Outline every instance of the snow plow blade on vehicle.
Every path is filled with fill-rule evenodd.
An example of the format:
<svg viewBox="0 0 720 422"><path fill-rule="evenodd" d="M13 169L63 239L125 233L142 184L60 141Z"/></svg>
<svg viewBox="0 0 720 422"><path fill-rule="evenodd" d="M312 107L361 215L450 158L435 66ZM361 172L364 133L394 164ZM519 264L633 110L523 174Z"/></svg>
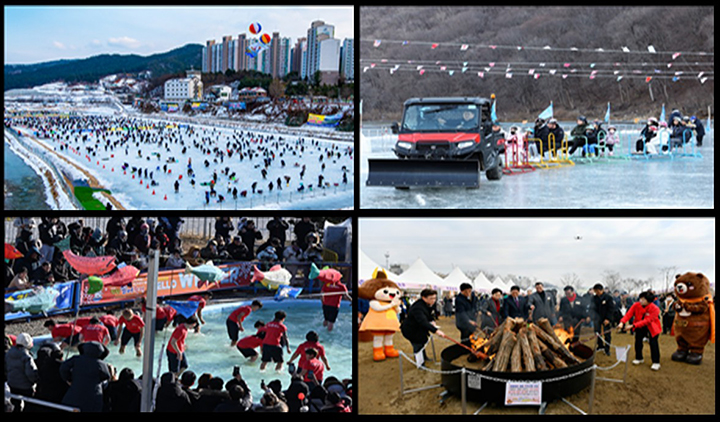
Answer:
<svg viewBox="0 0 720 422"><path fill-rule="evenodd" d="M403 159L372 159L368 160L369 172L366 186L379 186L403 188L414 187L455 187L478 188L480 184L480 165L478 160L425 160Z"/></svg>

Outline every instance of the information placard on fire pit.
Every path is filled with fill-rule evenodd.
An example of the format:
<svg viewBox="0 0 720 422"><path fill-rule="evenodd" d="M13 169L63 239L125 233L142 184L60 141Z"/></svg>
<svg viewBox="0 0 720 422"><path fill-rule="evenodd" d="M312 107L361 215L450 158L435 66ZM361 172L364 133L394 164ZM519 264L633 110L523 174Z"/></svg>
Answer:
<svg viewBox="0 0 720 422"><path fill-rule="evenodd" d="M505 406L518 405L541 405L542 401L542 382L506 382Z"/></svg>

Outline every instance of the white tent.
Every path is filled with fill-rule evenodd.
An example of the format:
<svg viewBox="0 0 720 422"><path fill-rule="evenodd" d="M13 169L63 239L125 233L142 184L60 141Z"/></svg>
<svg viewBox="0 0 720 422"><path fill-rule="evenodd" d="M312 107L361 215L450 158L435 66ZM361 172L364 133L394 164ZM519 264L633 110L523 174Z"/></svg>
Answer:
<svg viewBox="0 0 720 422"><path fill-rule="evenodd" d="M502 290L503 294L509 292L510 288L511 287L507 286L500 276L497 276L494 280L492 284L496 287Z"/></svg>
<svg viewBox="0 0 720 422"><path fill-rule="evenodd" d="M373 273L378 267L382 267L377 264L370 258L361 250L360 252L358 268L358 276L359 284L362 284L363 281L371 278ZM385 271L390 280L396 281L398 276L386 269Z"/></svg>
<svg viewBox="0 0 720 422"><path fill-rule="evenodd" d="M444 286L443 279L430 270L425 263L421 259L417 259L414 263L395 280L401 288L409 289L422 289L429 286L435 289L440 289Z"/></svg>
<svg viewBox="0 0 720 422"><path fill-rule="evenodd" d="M443 281L445 287L443 290L459 291L459 286L463 283L473 284L472 282L464 273L459 267L455 267L452 272L445 277Z"/></svg>
<svg viewBox="0 0 720 422"><path fill-rule="evenodd" d="M491 292L493 288L492 284L481 271L473 280L474 290L482 292L487 292L487 293Z"/></svg>

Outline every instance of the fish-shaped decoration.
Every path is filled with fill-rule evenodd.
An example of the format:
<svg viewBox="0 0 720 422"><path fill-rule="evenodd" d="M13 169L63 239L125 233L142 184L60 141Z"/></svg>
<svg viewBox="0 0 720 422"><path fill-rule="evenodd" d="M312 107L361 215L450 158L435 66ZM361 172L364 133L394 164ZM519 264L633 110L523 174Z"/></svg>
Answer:
<svg viewBox="0 0 720 422"><path fill-rule="evenodd" d="M40 314L49 310L56 304L56 300L60 294L56 289L46 288L41 288L38 290L34 290L26 296L21 299L6 301L12 308L12 312L27 312L33 314Z"/></svg>
<svg viewBox="0 0 720 422"><path fill-rule="evenodd" d="M330 283L335 283L341 281L342 275L339 271L330 268L326 266L321 271L313 262L311 264L309 275L309 279L319 279L323 284Z"/></svg>
<svg viewBox="0 0 720 422"><path fill-rule="evenodd" d="M216 283L228 277L229 273L224 272L223 270L213 264L211 260L194 268L187 263L186 264L185 274L191 274L197 277L200 280L199 287L206 283Z"/></svg>
<svg viewBox="0 0 720 422"><path fill-rule="evenodd" d="M265 272L258 270L256 266L253 266L254 274L252 278L252 282L260 282L267 288L271 290L276 290L281 286L288 286L292 277L290 272L279 265L275 265Z"/></svg>

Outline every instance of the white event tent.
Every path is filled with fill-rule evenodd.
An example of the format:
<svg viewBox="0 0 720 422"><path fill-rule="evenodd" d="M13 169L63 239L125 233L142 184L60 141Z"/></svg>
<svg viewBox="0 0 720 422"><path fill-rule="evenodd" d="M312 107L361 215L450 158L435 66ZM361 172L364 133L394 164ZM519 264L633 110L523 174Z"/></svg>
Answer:
<svg viewBox="0 0 720 422"><path fill-rule="evenodd" d="M444 279L443 282L444 290L459 291L459 286L463 283L467 283L472 285L472 282L464 273L459 267L455 267Z"/></svg>
<svg viewBox="0 0 720 422"><path fill-rule="evenodd" d="M361 250L360 253L358 267L358 276L359 284L362 284L363 281L371 278L373 273L378 267L382 268L369 257ZM390 280L395 281L399 277L393 273L388 270L384 269L386 273Z"/></svg>
<svg viewBox="0 0 720 422"><path fill-rule="evenodd" d="M474 290L485 293L490 293L494 287L492 284L481 271L474 279L472 282L474 286Z"/></svg>
<svg viewBox="0 0 720 422"><path fill-rule="evenodd" d="M430 270L422 260L419 257L411 266L394 280L402 289L423 289L429 286L435 289L441 290L444 285L443 279Z"/></svg>

